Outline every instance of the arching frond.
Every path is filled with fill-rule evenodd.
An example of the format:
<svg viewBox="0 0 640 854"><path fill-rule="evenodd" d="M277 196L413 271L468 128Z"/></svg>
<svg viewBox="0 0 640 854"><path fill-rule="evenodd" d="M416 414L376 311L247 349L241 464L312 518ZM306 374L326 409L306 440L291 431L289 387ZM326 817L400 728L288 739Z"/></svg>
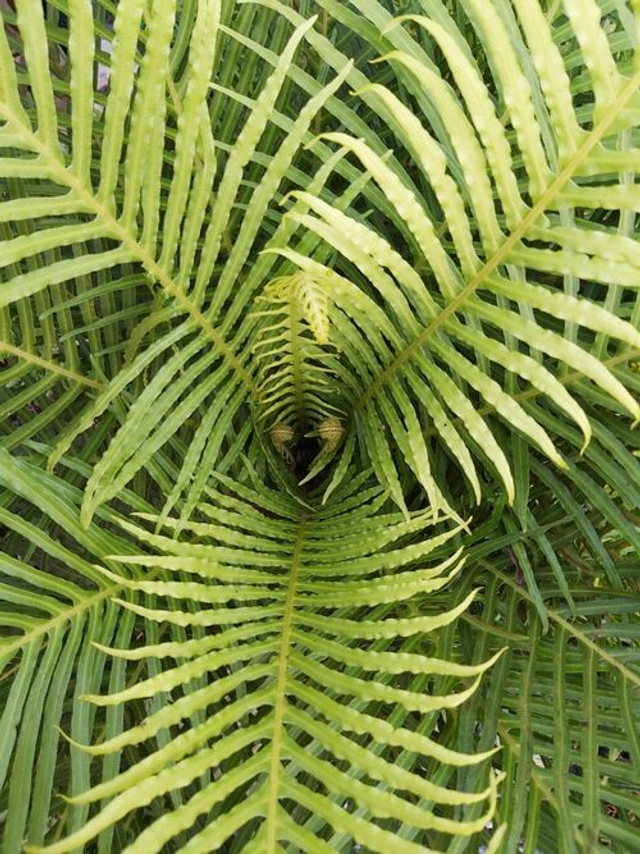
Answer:
<svg viewBox="0 0 640 854"><path fill-rule="evenodd" d="M478 400L561 467L566 465L549 432L531 409L513 397L514 381L523 380L548 399L580 428L586 446L593 432L585 410L563 382L568 370L581 372L637 421L638 404L614 373L589 352L595 341L618 341L637 353L640 335L622 312L610 313L611 299L598 300L598 288L617 287L620 295L638 287L633 240L592 222L567 224L566 209L599 207L619 210L622 186L611 185L610 172L634 167L635 149L616 152L610 147L636 97L637 75L620 79L604 109L596 73L593 116L577 115L561 56L538 4L515 3L546 104L533 98L531 84L511 43L503 15L491 4L470 2L465 8L492 65L493 82L507 109L503 123L479 70L463 48L452 21L449 27L431 18L410 15L402 19L424 29L442 53L452 74L451 84L439 76L417 46L390 52L381 58L408 74L431 108L419 117L389 87L369 82L360 94L370 93L384 108L394 133L428 183L442 215L440 223L429 210L430 202L408 187L365 140L342 133L326 133L321 138L353 154L372 177L414 238L419 251L410 264L389 238L359 218L343 214L306 193L297 194L311 212L289 216L332 246L347 267L358 269L371 292L345 296L340 306L362 333L336 331L336 342L345 355L353 379L351 415L381 481L400 500L398 457L412 469L434 505L443 500L431 475L429 446L422 435L425 428L433 431L463 470L478 500L481 489L468 445L500 476L510 502L516 495L510 463L490 424L478 411ZM604 68L609 45L590 31L585 43L592 52L602 51ZM314 271L339 288L340 262ZM313 263L307 257L288 254L308 275ZM455 156L448 150L428 124L454 142ZM580 280L587 280L592 299L579 295ZM381 424L394 423L393 440L386 439ZM372 17L377 4L370 3L363 13ZM518 161L510 155L512 145L519 153ZM372 350L366 362L362 347Z"/></svg>
<svg viewBox="0 0 640 854"><path fill-rule="evenodd" d="M39 388L24 392L32 398L44 393L59 376L73 381L73 400L87 387L102 390L94 401L80 409L53 453L51 464L133 384L139 385L150 364L163 365L127 417L89 480L83 517L87 523L98 506L113 497L194 415L200 419L171 506L189 485L199 466L207 471L219 456L240 407L259 395L252 367L247 365L246 330L232 331L228 320L239 310L227 311L225 329L215 327L217 313L229 296L258 235L260 224L315 114L344 80L342 73L309 100L289 130L252 195L251 214L240 223L212 301L208 289L245 169L260 142L296 51L313 21L303 23L290 39L229 154L213 197L218 158L208 116L210 79L214 73L220 5L216 0L198 3L178 95L171 74L171 51L179 46L174 37L175 3L156 4L148 17L137 0L118 4L114 22L110 82L102 123L94 123L102 144L98 171L94 173L88 153L92 145L94 29L85 4L69 5L69 43L65 45L70 77L70 128L57 126L54 91L45 80L37 57L47 54L47 29L42 9L27 0L18 3L17 37L26 61L33 115L23 109L5 29L2 52L6 91L0 114L11 152L3 161L3 176L48 181L56 190L42 214L38 203L16 195L2 205L3 222L21 222L30 233L3 242L0 258L9 271L0 298L6 312L37 299L50 288L102 275L105 285L100 298L138 283L157 284L163 297L155 308L158 322L172 326L163 338L139 350L150 323L135 331L138 353L128 350L128 364L102 377L77 379L73 352L69 369L33 352L33 338L23 346L8 339L6 351L24 362L24 371L36 365L48 372ZM91 307L92 289L85 287L70 301L75 310ZM56 248L60 259L39 267L35 259ZM144 24L145 51L137 69L137 36ZM134 297L138 310L127 314L132 321L149 310ZM203 488L198 481L187 504L192 507ZM77 334L86 331L67 318L66 323ZM124 275L129 268L138 271L137 282ZM91 336L99 325L90 321L86 330ZM167 186L162 172L170 167L171 180ZM246 289L238 299L238 307L245 305ZM179 326L170 322L175 316L184 318ZM31 273L22 270L33 260Z"/></svg>
<svg viewBox="0 0 640 854"><path fill-rule="evenodd" d="M178 728L171 740L119 775L74 798L75 803L109 802L77 832L43 850L53 853L74 850L129 813L190 784L209 771L213 781L147 827L128 847L130 851L160 851L182 829L193 828L185 851L214 851L245 825L253 827L249 850L275 851L301 837L313 839L304 821L314 814L371 850L426 850L396 835L401 824L461 836L478 832L492 817L496 796L495 780L484 791L460 791L432 783L418 770L421 762L443 763L454 768L482 762L489 754L469 755L443 750L432 737L434 713L458 707L471 696L496 657L473 667L428 656L428 633L455 620L476 596L475 590L453 610L434 614L427 607L429 593L446 587L462 569L461 552L448 546L457 528L425 536L434 522L431 512L416 514L406 522L398 512L386 513L384 529L378 529L384 498L342 493L330 509L311 514L275 495L267 513L264 494L230 483L216 502L199 508L210 521L185 524L180 541L125 523L126 528L154 553L117 558L148 572L164 571L167 580L125 580L135 598L119 600L124 609L152 621L208 630L183 642L102 650L122 661L166 660L158 675L110 694L85 696L85 701L110 708L172 692L181 685L204 675L207 685L161 708L131 729L95 745L75 748L103 756L152 739L162 730ZM467 823L447 814L458 804L484 803L481 818ZM428 689L434 676L449 676L451 686L442 696ZM206 709L206 720L178 735L181 721ZM392 604L405 603L406 617L386 618ZM419 678L422 689L405 690L404 677ZM138 601L141 594L155 598L153 609ZM165 520L169 535L179 522L174 518ZM190 600L202 604L195 614L186 605ZM112 584L121 576L103 570ZM196 820L207 813L211 817L203 827ZM411 652L404 650L403 639L410 639ZM437 812L425 807L431 801L439 805ZM389 710L383 717L377 710L380 704ZM430 559L436 550L446 558Z"/></svg>
<svg viewBox="0 0 640 854"><path fill-rule="evenodd" d="M82 741L101 728L107 738L120 734L125 723L117 709L104 716L77 704L76 696L88 691L99 691L109 684L114 691L125 686L127 668L120 663L111 668L106 655L91 645L90 640L127 645L133 642L134 616L121 615L114 598L127 595L127 575L111 581L95 568L94 561L117 567L106 556L113 551L130 548L123 538L106 530L84 531L78 519L79 491L28 463L13 459L4 449L0 453L1 523L3 531L3 550L0 566L0 727L3 734L0 755L1 788L7 799L1 847L8 854L20 854L25 837L35 844L43 844L52 817L61 809L58 796L62 779L70 795L85 789L90 778L90 757L66 755L66 771L62 775L60 758L64 753L60 727ZM118 773L122 754L116 753L98 764L104 781ZM67 818L69 830L82 825L87 810L80 809ZM100 846L110 847L113 838L111 830L100 838Z"/></svg>
<svg viewBox="0 0 640 854"><path fill-rule="evenodd" d="M566 850L586 851L596 843L622 851L637 848L638 831L634 824L635 780L640 762L633 722L637 713L638 661L634 618L638 600L633 590L633 569L623 563L616 568L623 574L617 585L608 583L600 555L591 556L580 544L580 531L591 526L598 516L590 507L575 506L575 521L564 525L562 538L549 534L558 549L558 559L574 598L573 609L561 601L555 570L538 559L535 566L535 593L526 567L520 562L512 545L494 549L465 580L460 596L477 582L483 568L486 572L487 587L480 619L475 662L483 660L510 639L508 652L494 670L490 690L502 699L488 712L485 747L496 734L501 744L500 765L508 774L502 788L497 820L509 824L503 850L525 845L525 849L550 852L564 845ZM532 506L543 512L542 525L551 532L550 522L565 518L546 487L532 492ZM472 700L463 713L461 735L478 713L481 703ZM459 784L474 785L475 773L461 775ZM474 564L475 545L469 544L468 562ZM465 749L465 735L452 742L459 749ZM541 604L546 629L542 628L536 596ZM603 539L615 541L618 537L612 531Z"/></svg>

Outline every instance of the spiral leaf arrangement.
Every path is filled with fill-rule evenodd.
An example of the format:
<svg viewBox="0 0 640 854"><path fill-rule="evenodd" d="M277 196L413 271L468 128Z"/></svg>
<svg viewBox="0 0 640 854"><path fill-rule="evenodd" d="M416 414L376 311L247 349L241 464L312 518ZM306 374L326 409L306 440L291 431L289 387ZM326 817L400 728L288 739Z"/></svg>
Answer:
<svg viewBox="0 0 640 854"><path fill-rule="evenodd" d="M369 0L300 2L216 0L11 0L0 7L0 524L4 540L0 569L0 824L2 852L353 852L628 852L637 849L638 714L637 577L640 466L637 457L640 252L634 215L640 210L640 4L621 0Z"/></svg>

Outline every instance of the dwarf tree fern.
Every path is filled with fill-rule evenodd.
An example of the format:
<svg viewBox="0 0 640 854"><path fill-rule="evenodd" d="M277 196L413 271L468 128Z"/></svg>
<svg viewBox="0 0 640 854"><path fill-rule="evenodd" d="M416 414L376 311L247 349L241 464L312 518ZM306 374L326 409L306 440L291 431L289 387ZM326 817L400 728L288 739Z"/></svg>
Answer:
<svg viewBox="0 0 640 854"><path fill-rule="evenodd" d="M193 0L7 0L0 5L0 342L2 366L0 453L0 664L0 849L4 852L412 852L629 852L639 847L637 587L639 471L637 453L640 256L636 239L640 161L640 5L619 0L352 0Z"/></svg>

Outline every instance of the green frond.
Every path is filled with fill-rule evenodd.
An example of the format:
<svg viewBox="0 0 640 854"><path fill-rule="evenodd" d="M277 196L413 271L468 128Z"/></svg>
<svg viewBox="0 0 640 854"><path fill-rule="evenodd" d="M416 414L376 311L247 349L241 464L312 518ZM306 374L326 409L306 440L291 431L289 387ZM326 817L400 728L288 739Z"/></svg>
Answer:
<svg viewBox="0 0 640 854"><path fill-rule="evenodd" d="M455 104L455 94L411 53L395 51L385 57L393 64L401 62L430 96L444 124L451 122L463 171L460 188L447 171L448 158L420 120L387 87L371 83L364 88L387 106L398 139L416 157L445 217L442 226L452 241L453 256L419 198L365 142L338 132L322 136L358 156L419 245L426 275L419 276L382 235L363 222L335 211L319 199L301 196L316 216L290 214L355 266L389 307L386 322L398 320L386 334L393 347L377 347L383 364L361 383L351 411L370 447L379 447L372 459L382 482L399 494L392 468L396 448L384 449L380 426L397 406L406 426L395 420L394 438L399 452L435 502L437 493L428 473L426 448L416 451L417 425L428 419L437 424L434 408L412 402L428 400L433 391L476 441L497 468L511 502L515 493L508 462L485 424L473 413L471 401L479 395L497 414L560 466L566 465L549 434L502 386L512 374L528 381L579 424L587 445L592 433L586 413L553 373L553 364L565 365L583 372L638 419L637 403L621 382L583 347L554 330L555 318L637 347L640 339L634 326L602 307L548 283L543 286L526 280L540 274L586 277L597 282L635 287L635 273L630 265L627 279L622 265L599 253L597 241L587 254L525 247L525 239L553 244L556 227L543 215L554 210L558 196L609 134L614 118L610 109L590 131L582 131L574 148L553 171L540 144L541 132L533 108L530 84L519 70L518 59L500 53L493 74L501 87L524 162L531 206L518 188L518 205L508 202L520 180L506 154L506 137L483 81L450 32L432 19L407 16L429 32L448 60L463 103L469 108L476 131ZM490 7L471 5L471 18L489 45L508 38L499 14ZM478 222L486 254L482 260L473 244L474 212L491 212ZM495 159L496 199L487 180L474 180ZM616 109L622 110L633 94L631 80L615 98ZM500 227L498 202L513 212L507 233ZM450 427L440 434L449 452L458 457ZM380 319L370 316L365 334L371 341ZM396 400L401 383L412 390L400 403ZM467 210L464 199L472 186L474 209ZM520 352L508 343L516 337L528 350ZM590 234L605 243L609 234L592 229ZM505 380L494 380L496 367ZM467 475L474 470L461 460ZM468 159L468 185L463 181ZM526 23L536 15L524 12ZM376 416L375 407L386 409Z"/></svg>
<svg viewBox="0 0 640 854"><path fill-rule="evenodd" d="M640 190L640 6L637 0L246 0L13 0L0 13L0 850L64 852L388 852L624 854L638 849L638 622L640 354Z"/></svg>
<svg viewBox="0 0 640 854"><path fill-rule="evenodd" d="M257 327L253 355L259 363L260 410L257 418L271 426L272 438L275 424L290 424L294 432L289 441L307 425L316 426L332 412L339 412L339 401L331 392L330 380L335 373L336 357L329 346L330 314L330 295L322 282L302 273L277 278L267 285L259 305L267 305L267 310L256 312L263 322Z"/></svg>
<svg viewBox="0 0 640 854"><path fill-rule="evenodd" d="M423 747L433 759L459 767L480 762L485 757L441 751L419 719L410 725L407 718L457 707L476 692L482 674L495 662L495 657L474 667L402 649L427 649L428 631L453 622L461 610L401 619L385 617L389 605L404 601L419 612L427 610L429 593L449 585L462 568L460 550L434 564L427 556L446 547L457 529L425 537L433 522L431 514L420 514L405 522L398 512L386 516L386 528L375 534L379 512L345 494L334 506L310 515L289 502L286 516L258 509L247 491L232 513L223 493L216 502L200 508L217 523L185 523L180 541L129 524L125 527L154 552L120 559L135 565L168 570L171 581L129 579L125 585L136 597L126 609L161 622L164 612L139 607L134 600L141 596L173 603L172 616L182 612L184 626L219 626L207 637L130 649L98 647L120 661L154 658L169 661L157 674L117 692L83 697L93 705L115 707L168 693L206 674L209 684L159 709L137 726L87 750L92 755L106 755L144 741L202 711L209 710L204 723L176 737L121 774L72 800L76 804L114 798L77 832L43 850L58 852L74 850L132 811L144 808L152 799L186 787L204 772L224 763L225 771L211 784L149 826L130 844L130 850L156 851L216 804L221 808L215 821L192 837L185 850L201 850L202 845L220 844L229 825L239 828L227 797L240 786L247 807L241 823L251 822L257 834L264 822L264 850L273 850L290 838L284 815L303 828L312 798L321 813L332 814L341 791L369 816L359 820L355 838L371 847L379 837L403 843L393 830L382 831L375 821L386 817L427 830L466 835L479 831L492 816L496 801L496 781L482 791L459 791L436 783L384 756L394 744L419 752L410 761L417 770ZM426 686L435 674L446 674L458 688L443 694L402 688L406 674L422 677ZM440 811L457 805L483 802L486 813L474 822L459 821ZM408 723L400 729L390 728L373 711L376 704L401 710ZM442 805L437 814L414 804L408 795ZM197 601L212 606L191 614L186 603ZM380 638L370 650L353 640ZM349 775L335 767L335 761L348 760ZM383 782L390 791L381 791L371 780ZM372 529L367 541L361 538L362 529ZM230 677L212 678L228 668ZM366 732L367 744L353 737ZM195 581L178 581L184 573ZM167 520L171 531L179 520Z"/></svg>
<svg viewBox="0 0 640 854"><path fill-rule="evenodd" d="M126 673L124 666L107 667L107 654L86 642L91 639L128 646L134 630L133 614L121 618L113 598L126 593L128 580L119 565L107 560L108 553L127 548L127 543L118 536L103 529L86 533L78 521L78 491L27 463L13 458L3 449L0 470L3 504L0 516L7 548L0 560L0 633L0 650L3 741L0 756L0 777L8 801L3 833L3 850L20 852L25 836L34 844L42 844L48 829L49 810L58 806L54 784L62 727L77 741L85 741L98 726L108 738L119 735L124 721L118 712L98 718L91 711L80 708L74 698L81 693L98 690L107 685L117 691L125 685ZM68 770L70 791L75 795L90 779L89 759L77 756ZM107 779L116 774L122 757L116 753L102 763L101 774ZM117 571L109 580L92 566L92 560L105 561ZM64 536L46 533L50 524L64 532ZM112 837L106 833L99 844L103 845ZM24 556L20 559L11 557L10 551ZM82 813L76 814L73 821L81 820Z"/></svg>

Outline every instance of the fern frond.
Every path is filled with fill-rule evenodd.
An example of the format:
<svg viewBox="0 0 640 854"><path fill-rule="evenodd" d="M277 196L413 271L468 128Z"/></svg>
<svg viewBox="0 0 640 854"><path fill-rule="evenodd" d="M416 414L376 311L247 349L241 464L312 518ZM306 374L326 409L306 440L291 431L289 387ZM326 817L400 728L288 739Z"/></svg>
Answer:
<svg viewBox="0 0 640 854"><path fill-rule="evenodd" d="M3 448L0 454L0 484L2 488L2 508L0 515L5 550L0 563L0 683L2 743L0 754L0 775L8 812L4 823L2 848L7 852L20 852L26 835L33 844L42 844L48 829L49 812L54 804L55 775L61 743L60 726L64 726L76 740L83 741L100 725L107 737L118 737L125 722L117 712L103 717L79 708L74 699L77 693L100 690L107 686L119 691L126 684L126 669L121 663L106 671L107 655L90 645L89 640L127 645L133 641L134 615L121 616L113 598L127 595L127 578L120 567L106 557L111 551L129 548L125 539L104 529L86 533L78 521L79 491L25 461L15 460ZM89 757L77 756L71 765L70 793L78 793L90 779ZM116 775L121 757L116 753L100 764L104 780ZM115 571L109 580L94 567L94 561L106 562ZM110 846L111 832L102 835L100 844ZM79 811L74 820L87 814Z"/></svg>
<svg viewBox="0 0 640 854"><path fill-rule="evenodd" d="M427 0L403 5L384 0L199 0L187 4L169 0L15 0L0 9L0 728L0 844L3 854L40 851L345 852L366 851L621 854L637 850L637 573L640 464L634 422L640 421L640 256L637 245L640 100L637 0Z"/></svg>
<svg viewBox="0 0 640 854"><path fill-rule="evenodd" d="M275 278L266 288L259 302L270 307L256 313L265 323L257 328L254 358L259 364L259 385L261 404L260 419L273 426L277 423L288 424L299 431L309 425L314 425L339 409L332 401L330 378L335 374L336 357L328 347L330 322L329 305L330 296L323 287L323 283L303 274Z"/></svg>
<svg viewBox="0 0 640 854"><path fill-rule="evenodd" d="M38 297L47 288L99 273L115 284L127 266L143 271L160 286L169 304L165 322L182 313L187 319L106 381L103 394L77 414L51 458L52 466L78 435L92 425L131 383L139 383L152 360L162 359L164 368L148 388L142 408L132 411L101 460L89 482L83 517L87 524L98 506L113 497L212 397L229 402L220 421L221 408L210 402L192 443L170 506L189 488L187 516L204 487L200 477L192 489L189 485L199 466L206 472L221 453L227 432L240 407L259 394L243 344L249 331L218 330L212 323L241 272L258 232L258 227L318 109L342 83L343 73L309 100L253 193L250 216L243 221L212 302L207 288L244 171L261 138L295 52L313 21L306 22L296 30L250 115L225 165L212 207L210 203L217 163L215 144L207 115L210 81L214 65L220 9L214 0L199 2L189 41L188 60L181 79L182 94L168 109L165 91L171 89L170 66L175 3L156 4L144 25L145 52L135 76L137 34L142 25L142 4L129 0L118 4L114 25L114 46L102 138L99 187L87 163L86 146L91 140L93 92L85 74L94 62L93 33L83 3L69 7L69 53L71 80L72 163L65 156L65 133L52 119L53 94L36 57L47 54L47 33L42 11L26 0L19 5L17 21L29 72L40 132L19 108L18 80L7 71L7 83L16 87L2 102L0 115L11 134L25 141L22 150L4 160L4 175L41 174L56 185L61 198L51 210L63 224L52 227L33 220L29 235L5 241L0 248L2 263L15 267L54 249L62 252L62 260L10 276L3 286L0 303L6 307ZM17 197L5 204L4 218L32 216ZM167 190L162 181L171 137L177 155L171 158L171 182ZM93 296L89 288L75 304L85 306ZM190 385L207 375L196 394L188 394ZM11 62L3 28L3 62ZM181 338L181 351L171 356L170 349ZM12 352L33 351L8 342ZM38 153L36 159L26 160L24 149ZM130 133L124 135L130 108ZM76 398L83 390L79 383L73 391Z"/></svg>
<svg viewBox="0 0 640 854"><path fill-rule="evenodd" d="M350 265L356 267L385 304L384 310L355 315L355 299L348 297L351 320L364 328L367 341L375 342L377 366L361 377L350 412L380 479L401 504L397 456L413 470L434 505L441 502L427 462L431 454L418 426L430 422L449 453L458 460L479 499L478 481L474 465L451 419L456 419L501 479L510 502L516 493L510 464L487 422L477 413L476 400L483 399L502 419L561 467L567 466L544 426L510 394L510 376L524 379L577 422L586 446L592 434L585 410L561 382L564 365L584 374L637 419L640 413L635 399L610 370L588 352L593 333L638 348L640 337L633 325L602 306L563 288L561 277L581 277L605 286L638 287L636 270L623 257L634 251L632 241L591 226L587 253L562 248L563 239L585 246L584 234L552 217L567 205L589 207L579 196L601 181L603 144L617 128L616 118L634 98L635 76L621 83L606 110L598 109L592 128L575 133L579 119L565 116L558 132L559 161L545 153L529 84L515 56L500 55L493 71L497 88L502 89L524 165L525 186L508 153L508 141L485 84L452 32L436 21L418 16L406 17L427 31L448 60L458 92L436 75L415 51L394 51L383 58L409 71L455 141L462 172L458 181L437 139L394 93L376 82L365 87L385 106L398 139L413 153L444 214L443 231L451 236L451 250L421 200L366 142L338 132L322 136L354 154L374 179L419 245L425 271L419 276L385 237L360 220L333 210L329 205L304 193L299 196L316 216L291 212L291 218L326 241ZM492 5L471 3L468 12L490 54L500 40L509 41L504 22ZM536 53L533 59L542 70L540 84L558 114L558 98L566 108L567 97L550 92L546 61ZM517 5L530 38L546 23L532 8ZM601 187L599 204L618 206L614 188ZM387 442L380 427L393 422L395 446ZM346 358L355 376L362 348ZM545 37L545 50L561 63L557 48ZM563 336L556 321L561 321L577 333ZM576 184L572 178L589 174L591 182ZM495 192L487 179L487 163L493 171ZM306 271L309 262L298 254L294 259ZM473 237L476 231L481 235L483 258ZM316 273L335 277L336 267ZM527 245L526 241L547 244L543 249ZM374 335L384 328L385 342ZM560 249L551 248L560 233Z"/></svg>
<svg viewBox="0 0 640 854"><path fill-rule="evenodd" d="M528 847L551 852L561 839L567 850L585 851L597 840L611 840L611 845L632 850L637 846L638 834L633 821L633 782L640 760L636 747L633 718L637 713L637 646L633 638L636 628L629 616L638 604L633 592L606 584L601 567L585 553L580 573L589 567L596 583L578 582L575 569L569 562L570 549L563 549L558 553L575 599L574 607L547 604L557 595L557 584L552 568L536 566L536 582L541 591L548 631L543 633L533 595L513 578L509 559L497 552L487 560L489 584L484 601L493 603L482 616L484 638L478 651L479 661L504 641L491 633L498 625L522 637L514 642L501 678L491 687L503 697L494 722L504 750L501 756L507 774L497 818L509 822L505 850L524 842ZM526 602L526 613L513 607L515 602ZM469 707L470 721L476 712ZM455 743L464 748L464 738Z"/></svg>
<svg viewBox="0 0 640 854"><path fill-rule="evenodd" d="M185 524L181 541L148 532L127 522L124 528L156 553L121 558L135 566L166 569L171 580L128 582L135 599L120 604L148 620L209 627L205 638L138 648L108 650L117 659L168 658L168 665L157 675L116 693L86 697L91 703L113 707L170 692L193 679L206 675L209 685L162 708L133 729L87 750L103 755L148 740L200 710L210 709L205 722L173 739L109 782L100 783L73 801L79 804L114 798L78 832L42 851L64 852L86 843L121 817L159 797L186 786L208 769L226 768L218 778L186 802L149 825L130 846L131 851L156 851L217 805L215 820L194 833L184 850L212 850L250 821L263 851L272 851L297 837L289 832L311 811L371 850L425 850L397 836L397 825L379 826L379 819L407 822L423 830L466 835L481 830L495 810L496 783L481 791L459 791L432 782L413 769L393 762L393 750L409 751L458 768L484 761L490 753L466 755L443 749L430 736L425 715L459 706L474 693L494 658L473 667L424 655L429 633L454 621L477 595L475 590L453 610L435 615L426 608L429 592L444 588L462 570L460 549L433 563L429 556L437 550L444 555L458 528L425 536L433 521L432 513L415 514L406 522L398 512L386 513L384 530L379 530L380 511L344 492L330 509L301 514L294 501L284 505L285 512L259 510L260 495L242 488L230 504L223 492L218 502L201 507L212 522ZM455 805L483 802L485 813L472 823L447 816ZM434 675L447 673L453 686L441 696L426 689ZM142 594L180 606L149 608L135 602ZM403 680L408 673L422 680L423 690L405 690ZM391 716L406 722L392 727L377 710L380 703ZM436 813L413 803L413 798L441 805ZM388 606L406 601L409 615L402 617ZM184 609L187 601L208 603L196 614ZM359 818L343 805L344 797L365 813ZM334 764L336 758L349 761L349 775ZM402 638L410 639L411 652L403 650ZM235 806L240 790L245 807ZM169 532L180 523L168 518Z"/></svg>

